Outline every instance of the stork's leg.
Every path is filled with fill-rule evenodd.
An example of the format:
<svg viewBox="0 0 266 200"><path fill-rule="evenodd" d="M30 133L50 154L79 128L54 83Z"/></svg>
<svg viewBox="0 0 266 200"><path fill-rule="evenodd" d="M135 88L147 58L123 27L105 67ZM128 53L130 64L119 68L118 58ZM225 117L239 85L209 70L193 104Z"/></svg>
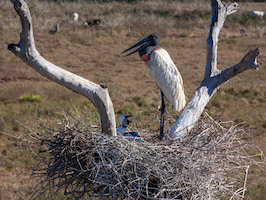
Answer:
<svg viewBox="0 0 266 200"><path fill-rule="evenodd" d="M164 134L164 116L165 108L164 99L164 95L162 91L163 90L160 90L161 94L162 105L161 108L161 114L160 129L160 134L161 140L163 140Z"/></svg>

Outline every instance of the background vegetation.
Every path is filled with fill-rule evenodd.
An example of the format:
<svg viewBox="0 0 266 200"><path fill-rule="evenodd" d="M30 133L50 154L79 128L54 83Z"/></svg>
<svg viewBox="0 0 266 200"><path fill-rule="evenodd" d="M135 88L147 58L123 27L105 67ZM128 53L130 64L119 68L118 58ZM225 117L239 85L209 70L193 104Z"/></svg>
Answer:
<svg viewBox="0 0 266 200"><path fill-rule="evenodd" d="M80 1L76 2L28 0L28 4L33 18L34 32L36 47L45 58L63 68L97 83L103 83L108 86L118 119L121 114L133 114L134 127L156 131L158 127L157 119L159 100L158 88L150 76L149 71L136 55L124 58L119 55L122 51L144 37L152 33L158 33L161 38L161 46L167 50L183 76L186 94L188 101L200 83L204 74L206 51L205 43L208 33L211 15L209 1L112 1L108 2L90 1ZM32 167L37 163L38 153L39 148L26 141L28 132L40 132L48 123L55 126L63 120L65 109L86 124L99 125L99 116L92 104L85 98L70 91L48 80L37 73L7 50L7 44L12 43L17 43L19 39L20 22L12 4L4 0L0 0L0 96L0 199L18 199L30 191L35 182L30 177ZM266 18L261 19L250 15L251 10L266 10L266 3L240 2L240 11L228 18L221 32L218 53L218 67L223 69L237 63L248 50L258 47L262 50L259 59L261 66L258 71L248 71L233 79L218 91L205 110L212 116L220 120L232 120L238 123L245 122L245 129L251 134L249 140L253 140L262 150L266 151L265 143L266 139L265 133L266 125L265 115L266 111L266 89L265 79L266 43L265 36ZM254 199L263 199L266 194L265 177L254 169L249 184L248 195ZM98 27L88 28L81 21L101 18L102 22ZM74 23L71 16L75 12L79 13L79 21ZM52 34L55 24L59 24L60 29L58 33ZM170 114L177 118L178 114L168 110Z"/></svg>

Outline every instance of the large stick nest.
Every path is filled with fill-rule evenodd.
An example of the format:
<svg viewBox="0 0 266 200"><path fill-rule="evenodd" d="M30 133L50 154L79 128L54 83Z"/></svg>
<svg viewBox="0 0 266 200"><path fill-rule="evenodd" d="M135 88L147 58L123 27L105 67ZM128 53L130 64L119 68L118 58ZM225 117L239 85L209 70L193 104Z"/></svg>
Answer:
<svg viewBox="0 0 266 200"><path fill-rule="evenodd" d="M254 146L246 143L246 132L229 122L225 123L220 123L210 120L202 120L187 138L182 141L169 143L159 142L153 143L149 142L152 134L147 135L145 142L140 142L128 137L108 137L88 127L77 125L70 127L66 125L62 131L48 131L50 136L43 139L43 145L47 147L42 160L34 170L34 174L40 179L32 198L42 196L55 198L60 197L67 199L91 198L110 199L219 199L223 197L234 199L242 199L245 193L248 170L252 164L265 167L265 159L261 151Z"/></svg>

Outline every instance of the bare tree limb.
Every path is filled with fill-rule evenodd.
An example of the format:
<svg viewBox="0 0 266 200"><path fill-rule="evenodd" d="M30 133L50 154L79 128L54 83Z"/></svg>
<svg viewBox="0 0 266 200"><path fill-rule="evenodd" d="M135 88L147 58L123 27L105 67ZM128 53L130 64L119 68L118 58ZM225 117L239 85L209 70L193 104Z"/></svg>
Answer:
<svg viewBox="0 0 266 200"><path fill-rule="evenodd" d="M23 0L10 0L14 5L14 7L20 17L21 22L22 26L22 31L20 34L20 42L17 44L9 44L8 49L39 73L51 80L56 82L68 88L69 89L86 97L91 101L98 110L100 114L102 129L103 133L115 136L116 134L115 116L112 102L109 95L107 87L102 85L99 85L81 77L65 70L53 64L46 60L40 55L35 46L33 34L32 21L29 9L25 1Z"/></svg>
<svg viewBox="0 0 266 200"><path fill-rule="evenodd" d="M218 37L221 29L227 16L235 12L239 9L237 4L235 3L232 4L228 7L222 2L218 0L216 1L211 1L212 7L212 21L211 23L209 35L206 42L207 44L207 57L205 73L205 78L214 75L220 71L217 68L217 57L218 41Z"/></svg>
<svg viewBox="0 0 266 200"><path fill-rule="evenodd" d="M238 9L238 4L234 3L227 7L222 1L218 0L211 0L212 10L212 20L209 35L206 42L207 44L207 57L204 80L203 80L189 103L173 127L170 131L168 135L168 139L172 139L177 140L184 138L187 134L194 126L198 120L202 113L205 107L208 103L213 95L219 88L222 84L228 81L229 79L246 70L258 68L257 56L259 55L259 49L252 50L243 57L242 61L235 65L222 71L217 68L217 60L218 38L220 31L227 16L237 11Z"/></svg>

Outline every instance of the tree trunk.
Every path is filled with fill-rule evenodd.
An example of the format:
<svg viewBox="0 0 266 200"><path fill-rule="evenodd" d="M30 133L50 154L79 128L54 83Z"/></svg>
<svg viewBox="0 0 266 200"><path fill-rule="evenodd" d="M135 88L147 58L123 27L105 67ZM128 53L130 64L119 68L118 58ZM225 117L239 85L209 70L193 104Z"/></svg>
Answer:
<svg viewBox="0 0 266 200"><path fill-rule="evenodd" d="M43 58L36 49L33 34L32 21L29 9L25 1L23 0L11 0L12 3L14 3L14 7L20 17L21 22L22 26L22 31L20 35L20 40L19 44L9 44L8 49L39 73L51 80L56 82L68 88L69 89L86 97L91 101L98 110L100 114L102 130L105 134L112 136L117 136L116 131L115 116L112 102L109 95L108 90L106 86L96 84L79 76L65 70L51 63Z"/></svg>
<svg viewBox="0 0 266 200"><path fill-rule="evenodd" d="M259 50L257 49L251 51L246 54L242 60L242 61L235 65L222 71L217 68L217 57L218 39L219 33L227 16L237 11L238 7L237 3L234 3L229 6L227 6L219 0L211 0L212 10L212 20L209 35L206 42L207 44L207 58L205 72L205 76L201 84L197 89L191 100L186 107L173 127L170 131L168 135L168 140L179 140L187 136L188 133L194 126L199 119L206 105L207 105L211 98L221 85L228 81L229 79L246 70L251 69L257 69L258 67L257 57L259 54Z"/></svg>

